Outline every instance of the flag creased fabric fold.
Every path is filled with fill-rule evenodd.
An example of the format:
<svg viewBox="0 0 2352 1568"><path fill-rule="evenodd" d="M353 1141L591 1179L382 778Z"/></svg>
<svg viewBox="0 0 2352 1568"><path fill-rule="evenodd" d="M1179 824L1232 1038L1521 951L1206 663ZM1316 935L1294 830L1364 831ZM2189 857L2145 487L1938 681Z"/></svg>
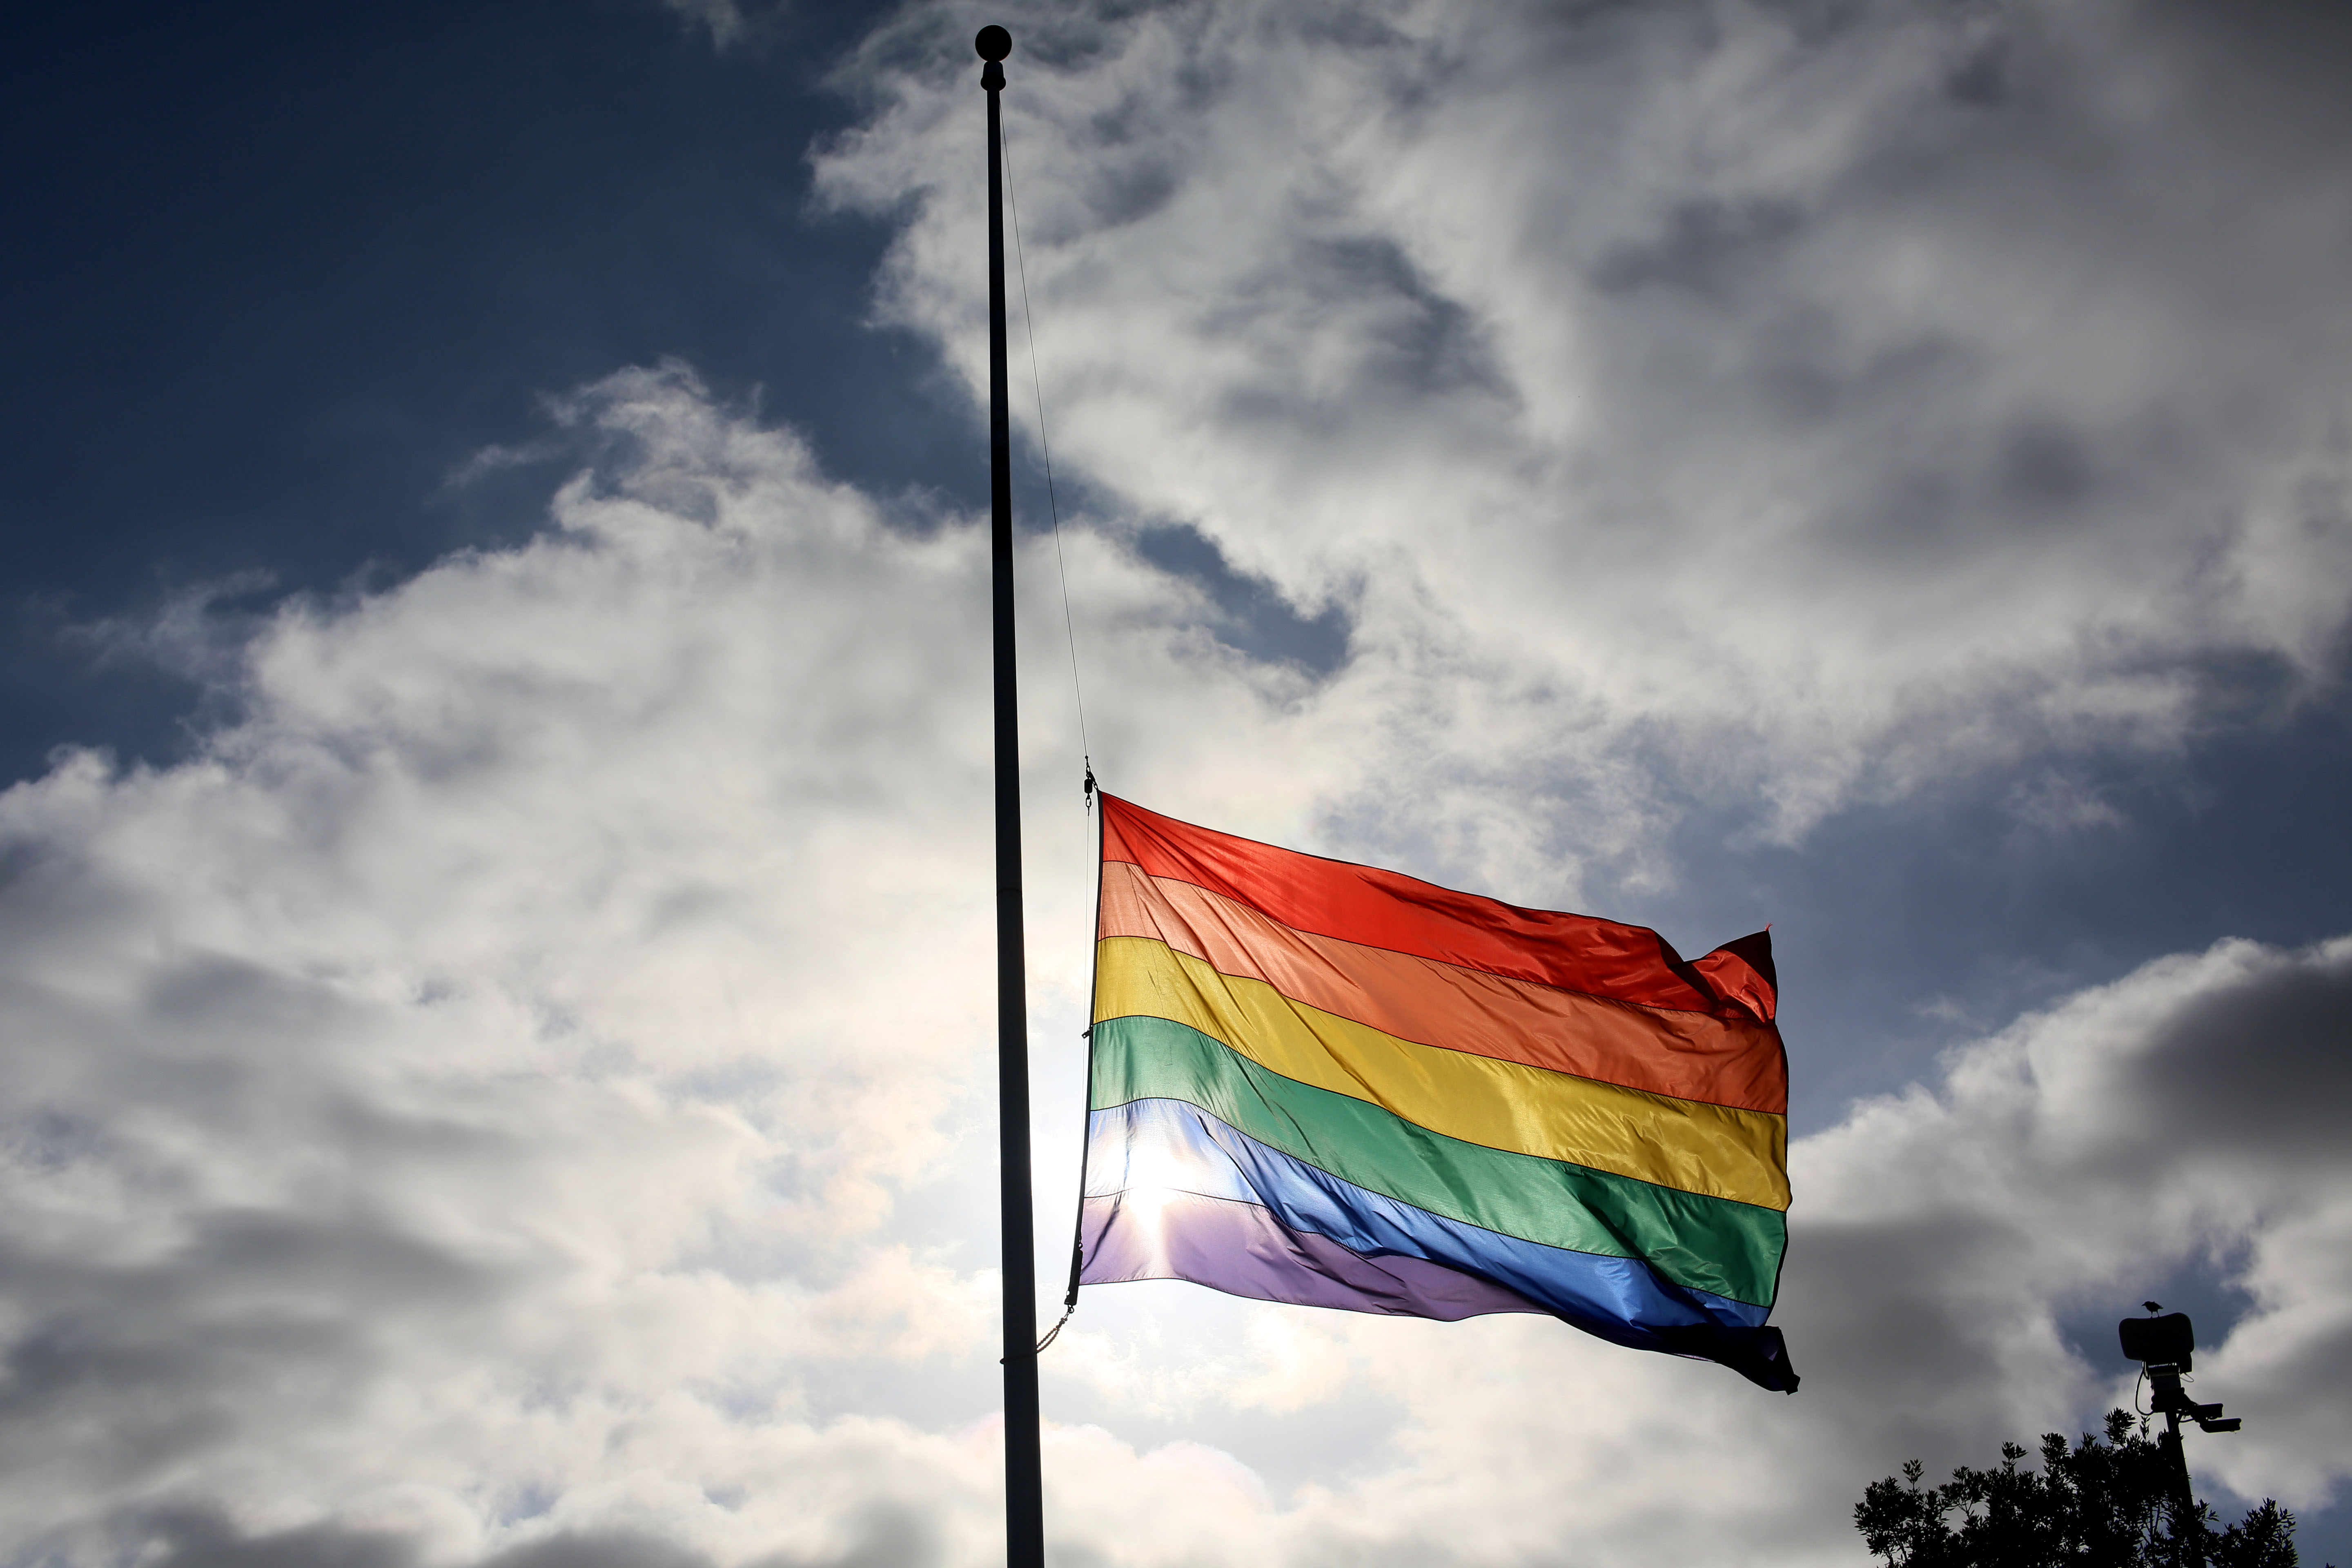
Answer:
<svg viewBox="0 0 2352 1568"><path fill-rule="evenodd" d="M1797 1383L1778 1329L1767 1326L1786 1242L1786 1074L1769 938L1761 932L1687 962L1653 931L1577 915L1525 910L1372 868L1306 855L1185 824L1104 794L1086 1184L1079 1221L1080 1283L1178 1278L1254 1299L1452 1321L1491 1312L1546 1313L1616 1343L1721 1362L1763 1386L1792 1392Z"/></svg>

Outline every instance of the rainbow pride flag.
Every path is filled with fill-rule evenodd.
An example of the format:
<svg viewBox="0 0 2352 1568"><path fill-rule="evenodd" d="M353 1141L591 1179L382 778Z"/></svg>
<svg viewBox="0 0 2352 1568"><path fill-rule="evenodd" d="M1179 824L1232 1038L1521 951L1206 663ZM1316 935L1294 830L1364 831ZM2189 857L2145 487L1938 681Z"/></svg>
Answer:
<svg viewBox="0 0 2352 1568"><path fill-rule="evenodd" d="M1253 1299L1451 1321L1492 1312L1546 1313L1622 1345L1718 1361L1769 1389L1796 1389L1780 1331L1766 1325L1785 1247L1787 1079L1768 935L1760 932L1687 962L1654 931L1582 916L1525 910L1379 869L1297 853L1188 825L1104 795L1088 1130L1079 1236L1079 1283L1177 1278Z"/></svg>

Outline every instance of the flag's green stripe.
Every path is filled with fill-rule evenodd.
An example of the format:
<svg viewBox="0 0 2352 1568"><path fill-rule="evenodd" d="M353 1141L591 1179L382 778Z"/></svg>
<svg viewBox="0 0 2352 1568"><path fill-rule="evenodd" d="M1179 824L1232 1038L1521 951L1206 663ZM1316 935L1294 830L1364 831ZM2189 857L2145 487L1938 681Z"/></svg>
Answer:
<svg viewBox="0 0 2352 1568"><path fill-rule="evenodd" d="M1675 1190L1567 1163L1468 1143L1412 1124L1377 1106L1275 1074L1188 1026L1160 1018L1129 1016L1094 1026L1090 1107L1101 1110L1145 1098L1176 1099L1194 1104L1251 1137L1356 1184L1439 1215L1528 1240L1584 1252L1643 1259L1669 1282L1762 1306L1772 1302L1786 1234L1784 1215L1768 1208Z"/></svg>

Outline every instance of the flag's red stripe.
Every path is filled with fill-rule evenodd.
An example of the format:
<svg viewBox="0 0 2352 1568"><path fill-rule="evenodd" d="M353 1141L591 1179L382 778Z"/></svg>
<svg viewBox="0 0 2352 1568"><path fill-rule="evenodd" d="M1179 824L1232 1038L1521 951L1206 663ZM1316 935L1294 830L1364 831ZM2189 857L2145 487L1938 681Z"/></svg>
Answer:
<svg viewBox="0 0 2352 1568"><path fill-rule="evenodd" d="M1264 981L1291 1000L1409 1041L1525 1065L1681 1099L1778 1114L1787 1110L1786 1061L1775 1026L1747 1016L1723 1017L1643 1006L1294 930L1253 908L1177 879L1151 879L1137 865L1114 860L1103 867L1098 937L1147 937L1205 962L1220 973Z"/></svg>
<svg viewBox="0 0 2352 1568"><path fill-rule="evenodd" d="M1771 1016L1773 990L1759 968L1726 949L1687 963L1654 931L1576 914L1528 910L1435 886L1395 872L1295 852L1187 824L1103 795L1103 858L1132 863L1152 877L1174 879L1239 901L1299 931L1625 1002L1730 1017ZM1758 938L1734 946L1768 953Z"/></svg>

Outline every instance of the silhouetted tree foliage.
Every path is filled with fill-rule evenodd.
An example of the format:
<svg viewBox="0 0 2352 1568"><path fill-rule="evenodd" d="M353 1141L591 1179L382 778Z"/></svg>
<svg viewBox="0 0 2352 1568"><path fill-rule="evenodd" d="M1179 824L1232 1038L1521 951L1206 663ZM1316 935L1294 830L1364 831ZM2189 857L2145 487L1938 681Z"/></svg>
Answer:
<svg viewBox="0 0 2352 1568"><path fill-rule="evenodd" d="M1895 1568L2297 1568L2294 1514L2268 1499L2236 1523L2219 1530L2211 1509L2200 1501L2184 1510L2176 1500L2177 1474L2172 1462L2129 1413L2110 1412L2104 1439L2084 1434L2071 1450L2061 1434L2043 1436L2040 1472L2019 1470L2026 1448L2005 1442L1999 1469L1957 1468L1946 1485L1922 1489L1920 1462L1904 1464L1901 1481L1891 1476L1870 1485L1853 1516L1868 1548Z"/></svg>

